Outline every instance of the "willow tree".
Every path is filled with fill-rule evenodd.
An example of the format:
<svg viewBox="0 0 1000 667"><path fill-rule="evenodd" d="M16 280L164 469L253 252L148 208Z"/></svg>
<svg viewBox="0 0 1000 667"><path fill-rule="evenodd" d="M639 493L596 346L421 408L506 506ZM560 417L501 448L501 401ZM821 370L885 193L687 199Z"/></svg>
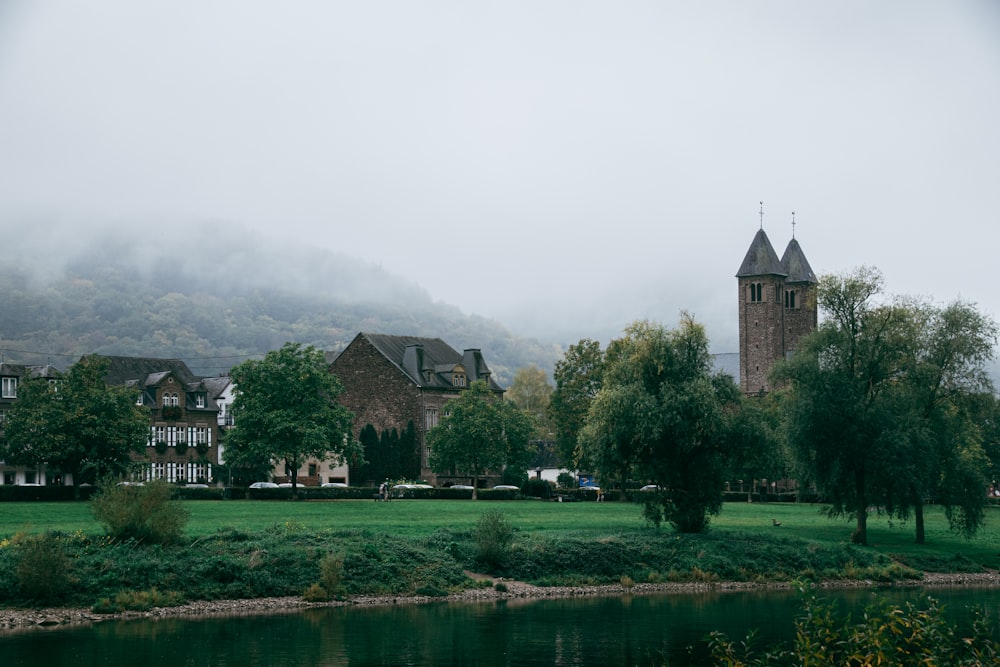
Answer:
<svg viewBox="0 0 1000 667"><path fill-rule="evenodd" d="M990 387L983 365L991 357L996 326L969 306L958 302L944 309L904 300L880 300L883 280L879 271L864 266L847 275L823 277L820 282L817 299L827 316L816 332L802 340L794 358L776 368L776 377L787 382L786 415L790 442L798 458L802 481L812 482L830 506L830 515L849 515L855 520L854 543L867 544L867 517L873 505L903 519L916 514L917 542L923 542L923 503L931 497L945 505L952 527L970 536L981 525L987 462L981 446L981 429L969 408L977 396Z"/></svg>
<svg viewBox="0 0 1000 667"><path fill-rule="evenodd" d="M591 404L580 437L580 447L601 477L626 480L633 473L655 481L660 488L657 498L664 517L681 532L700 532L707 527L710 516L720 512L727 454L732 442L732 415L738 414L740 395L731 378L712 374L712 361L704 328L686 314L675 331L650 322L635 322L626 329L624 337L611 342L606 352L602 387Z"/></svg>

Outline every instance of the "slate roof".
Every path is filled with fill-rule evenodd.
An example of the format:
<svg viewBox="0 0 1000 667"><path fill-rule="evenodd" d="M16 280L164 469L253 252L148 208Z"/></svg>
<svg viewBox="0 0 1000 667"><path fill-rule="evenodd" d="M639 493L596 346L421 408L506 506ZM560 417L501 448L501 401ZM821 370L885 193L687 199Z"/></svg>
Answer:
<svg viewBox="0 0 1000 667"><path fill-rule="evenodd" d="M818 281L801 248L797 240L793 238L789 243L781 259L781 265L784 272L787 276L787 282L804 283L817 283Z"/></svg>
<svg viewBox="0 0 1000 667"><path fill-rule="evenodd" d="M43 365L28 365L20 364L0 363L0 376L24 378L28 376L33 377L58 378L62 374L55 367L49 364Z"/></svg>
<svg viewBox="0 0 1000 667"><path fill-rule="evenodd" d="M460 353L439 338L368 333L363 332L357 335L364 338L412 381L416 385L423 388L455 389L451 375L456 366L460 364L465 368L468 384L480 380L485 380L493 391L504 391L494 379L479 349L468 349Z"/></svg>
<svg viewBox="0 0 1000 667"><path fill-rule="evenodd" d="M745 277L763 275L778 275L783 276L787 274L764 230L760 229L755 236L735 277Z"/></svg>
<svg viewBox="0 0 1000 667"><path fill-rule="evenodd" d="M121 385L138 387L145 395L144 401L152 402L152 388L169 375L173 375L186 392L205 392L208 398L205 408L197 409L218 409L214 400L216 396L212 386L206 384L202 378L193 374L184 361L177 359L168 359L98 355L100 357L109 361L109 367L104 380L110 385ZM196 409L193 405L187 404L186 409Z"/></svg>

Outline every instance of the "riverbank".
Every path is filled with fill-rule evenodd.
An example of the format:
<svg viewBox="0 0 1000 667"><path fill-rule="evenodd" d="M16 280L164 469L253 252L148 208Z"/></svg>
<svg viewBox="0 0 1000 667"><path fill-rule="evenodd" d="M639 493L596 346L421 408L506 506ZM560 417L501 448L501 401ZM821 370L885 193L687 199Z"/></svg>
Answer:
<svg viewBox="0 0 1000 667"><path fill-rule="evenodd" d="M0 609L0 635L5 634L93 624L101 622L147 618L236 616L301 612L307 609L328 607L418 604L447 602L464 603L568 597L599 596L685 594L713 591L745 591L792 588L793 584L786 582L757 583L753 582L699 582L636 584L627 589L621 585L543 587L521 582L469 574L477 578L484 578L503 584L506 590L498 591L495 587L470 589L442 597L414 596L361 596L326 602L309 602L298 596L235 600L197 601L173 607L159 607L146 611L130 611L108 614L99 614L83 608L14 608ZM816 587L821 589L909 587L1000 587L1000 572L989 571L980 573L924 573L923 579L905 580L890 583L861 580L839 580L816 583Z"/></svg>

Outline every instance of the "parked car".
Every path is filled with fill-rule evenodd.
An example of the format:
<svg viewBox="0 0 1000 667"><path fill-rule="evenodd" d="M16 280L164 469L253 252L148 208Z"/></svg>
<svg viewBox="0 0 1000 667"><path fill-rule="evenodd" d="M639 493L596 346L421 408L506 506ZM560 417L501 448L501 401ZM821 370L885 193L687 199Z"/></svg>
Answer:
<svg viewBox="0 0 1000 667"><path fill-rule="evenodd" d="M656 491L659 489L658 485L645 485L638 490L640 491L649 492Z"/></svg>
<svg viewBox="0 0 1000 667"><path fill-rule="evenodd" d="M474 486L468 485L454 484L447 488L462 490L473 490Z"/></svg>
<svg viewBox="0 0 1000 667"><path fill-rule="evenodd" d="M321 488L349 488L349 485L345 483L335 482L330 482L321 484Z"/></svg>
<svg viewBox="0 0 1000 667"><path fill-rule="evenodd" d="M433 489L434 487L430 485L426 484L411 484L405 483L395 485L391 488L399 490L414 489Z"/></svg>
<svg viewBox="0 0 1000 667"><path fill-rule="evenodd" d="M256 489L268 489L279 488L278 484L271 482L255 482L250 485L249 488Z"/></svg>
<svg viewBox="0 0 1000 667"><path fill-rule="evenodd" d="M493 490L509 490L518 491L520 490L518 486L510 485L506 485L500 484L502 485L498 485L492 486Z"/></svg>

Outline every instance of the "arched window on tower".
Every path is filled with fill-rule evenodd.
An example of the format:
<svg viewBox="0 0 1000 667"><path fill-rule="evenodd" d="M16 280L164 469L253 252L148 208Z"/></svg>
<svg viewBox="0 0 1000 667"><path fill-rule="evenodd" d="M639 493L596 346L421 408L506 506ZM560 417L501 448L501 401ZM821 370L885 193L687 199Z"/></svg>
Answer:
<svg viewBox="0 0 1000 667"><path fill-rule="evenodd" d="M796 295L795 290L785 290L785 308L792 309L796 309Z"/></svg>
<svg viewBox="0 0 1000 667"><path fill-rule="evenodd" d="M762 283L751 283L749 286L749 298L750 302L755 303L763 301Z"/></svg>

